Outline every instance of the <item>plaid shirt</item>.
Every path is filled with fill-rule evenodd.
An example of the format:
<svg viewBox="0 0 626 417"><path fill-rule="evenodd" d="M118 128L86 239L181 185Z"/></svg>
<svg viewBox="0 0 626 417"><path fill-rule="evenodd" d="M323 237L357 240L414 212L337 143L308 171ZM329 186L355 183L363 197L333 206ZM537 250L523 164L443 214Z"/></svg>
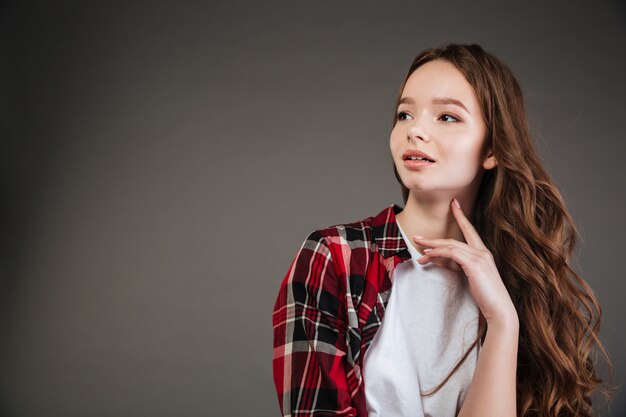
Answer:
<svg viewBox="0 0 626 417"><path fill-rule="evenodd" d="M375 216L351 223L332 226L311 232L297 253L282 282L273 312L274 341L273 346L273 375L282 414L295 417L348 416L367 417L362 371L364 355L381 324L390 293L391 285L390 274L399 263L411 259L411 255L396 223L395 216L404 209L393 203Z"/></svg>

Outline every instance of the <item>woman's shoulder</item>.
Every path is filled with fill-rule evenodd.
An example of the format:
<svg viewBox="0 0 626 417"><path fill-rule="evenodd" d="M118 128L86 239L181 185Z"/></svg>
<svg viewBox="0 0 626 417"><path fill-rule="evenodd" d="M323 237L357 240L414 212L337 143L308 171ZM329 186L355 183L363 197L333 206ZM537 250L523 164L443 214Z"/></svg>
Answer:
<svg viewBox="0 0 626 417"><path fill-rule="evenodd" d="M350 248L362 247L364 242L373 242L379 238L383 238L388 234L390 229L397 230L388 226L395 225L395 215L403 209L395 204L391 204L380 211L377 214L351 221L340 223L330 225L316 229L309 233L305 240L305 244L323 244L330 247L335 246L342 246L346 245Z"/></svg>

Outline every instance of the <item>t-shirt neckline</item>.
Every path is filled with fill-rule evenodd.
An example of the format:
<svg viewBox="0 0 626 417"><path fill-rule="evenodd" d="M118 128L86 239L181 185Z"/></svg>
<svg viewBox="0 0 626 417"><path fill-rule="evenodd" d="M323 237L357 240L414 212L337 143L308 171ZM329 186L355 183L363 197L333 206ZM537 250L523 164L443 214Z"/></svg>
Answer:
<svg viewBox="0 0 626 417"><path fill-rule="evenodd" d="M417 249L411 242L400 225L398 221L396 221L396 223L401 234L413 259L415 260L420 257L423 256L423 253L419 252Z"/></svg>

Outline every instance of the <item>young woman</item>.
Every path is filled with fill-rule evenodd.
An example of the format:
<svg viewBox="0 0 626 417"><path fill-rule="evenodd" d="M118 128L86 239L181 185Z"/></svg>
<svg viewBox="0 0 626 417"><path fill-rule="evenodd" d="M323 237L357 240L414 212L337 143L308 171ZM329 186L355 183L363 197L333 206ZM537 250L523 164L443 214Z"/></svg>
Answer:
<svg viewBox="0 0 626 417"><path fill-rule="evenodd" d="M569 264L577 238L577 230L556 186L538 158L529 133L521 90L509 67L477 45L451 44L423 51L414 59L397 98L390 144L394 172L402 190L405 208L392 204L374 216L359 221L326 227L308 234L282 282L273 313L274 337L273 371L280 405L283 416L439 417L592 416L591 395L596 389L608 399L610 394L596 373L594 356L600 354L610 367L610 360L598 336L602 311L591 289Z"/></svg>

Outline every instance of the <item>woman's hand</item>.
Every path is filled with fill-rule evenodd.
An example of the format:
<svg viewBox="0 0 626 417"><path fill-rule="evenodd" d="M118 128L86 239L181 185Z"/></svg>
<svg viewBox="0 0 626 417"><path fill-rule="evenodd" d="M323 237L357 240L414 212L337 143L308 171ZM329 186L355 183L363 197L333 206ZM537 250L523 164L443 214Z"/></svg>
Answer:
<svg viewBox="0 0 626 417"><path fill-rule="evenodd" d="M488 324L518 322L517 313L510 297L497 269L493 256L484 244L474 227L457 204L454 198L451 202L453 214L464 236L467 243L461 242L455 239L430 239L414 236L414 240L417 244L431 248L424 249L424 255L417 260L421 264L425 264L436 258L448 258L457 263L468 279L468 285L470 293Z"/></svg>

